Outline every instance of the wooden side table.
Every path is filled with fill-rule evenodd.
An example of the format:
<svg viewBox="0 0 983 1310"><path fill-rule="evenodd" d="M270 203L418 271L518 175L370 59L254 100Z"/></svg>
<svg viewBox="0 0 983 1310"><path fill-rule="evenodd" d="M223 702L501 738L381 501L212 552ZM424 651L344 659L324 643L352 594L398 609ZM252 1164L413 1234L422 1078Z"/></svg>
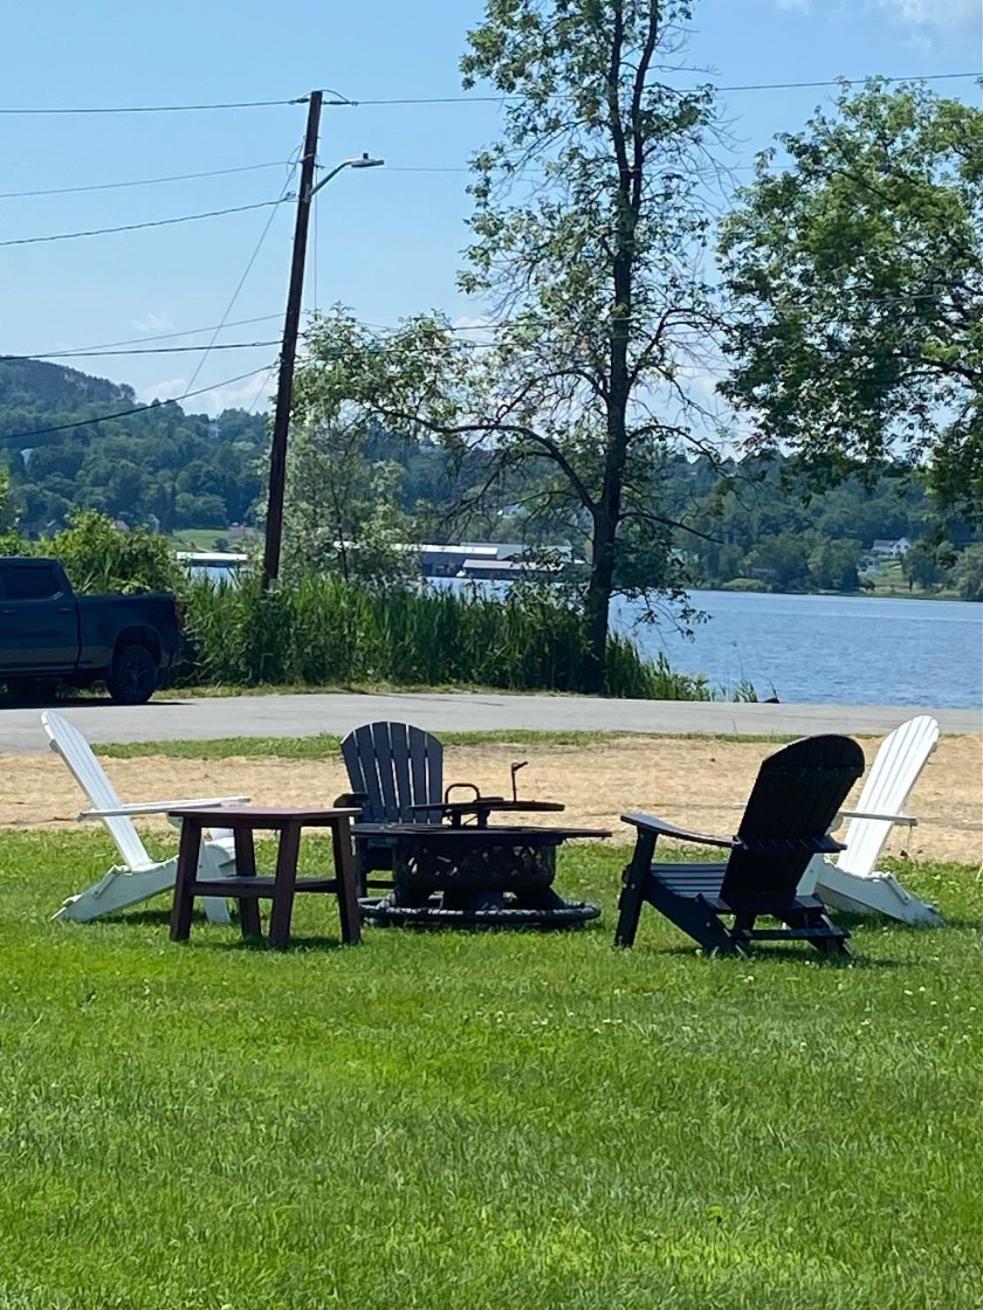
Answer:
<svg viewBox="0 0 983 1310"><path fill-rule="evenodd" d="M353 808L308 809L293 807L240 806L208 808L177 808L168 816L181 821L181 834L170 930L171 941L183 941L189 938L195 896L224 897L238 900L242 936L255 939L262 936L258 900L271 899L268 945L278 949L289 945L293 900L297 893L325 893L337 895L342 939L346 944L360 941L361 933L352 841L351 822L361 811ZM202 880L196 877L203 829L214 827L233 829L237 872L235 878ZM296 876L301 834L305 827L331 830L335 878ZM274 877L256 875L254 831L276 831L280 836Z"/></svg>

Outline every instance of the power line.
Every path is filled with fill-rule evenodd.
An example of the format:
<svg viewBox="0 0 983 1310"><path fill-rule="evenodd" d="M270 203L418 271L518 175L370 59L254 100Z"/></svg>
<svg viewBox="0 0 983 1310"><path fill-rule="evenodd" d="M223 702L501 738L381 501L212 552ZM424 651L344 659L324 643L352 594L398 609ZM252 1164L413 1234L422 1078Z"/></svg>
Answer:
<svg viewBox="0 0 983 1310"><path fill-rule="evenodd" d="M268 364L261 367L202 388L187 391L181 395L120 411L95 417L22 432L8 433L0 433L0 443L7 444L13 441L28 440L32 438L127 417L179 402L270 371L273 365Z"/></svg>
<svg viewBox="0 0 983 1310"><path fill-rule="evenodd" d="M119 226L34 237L11 239L0 241L0 247L20 246L31 244L45 243L173 225L280 205L285 197L280 199L209 211L188 215Z"/></svg>
<svg viewBox="0 0 983 1310"><path fill-rule="evenodd" d="M80 351L94 352L109 348L133 345L142 345L150 342L167 340L214 331L216 325L207 325L201 327L153 335L147 335L101 343L79 348ZM229 321L223 325L227 328L256 324L282 318L282 312L272 314ZM25 358L48 358L51 354L36 353Z"/></svg>
<svg viewBox="0 0 983 1310"><path fill-rule="evenodd" d="M0 193L0 200L84 193L136 187L223 176L283 166L287 161L277 160L263 163L175 175L79 186Z"/></svg>
<svg viewBox="0 0 983 1310"><path fill-rule="evenodd" d="M308 95L293 98L231 102L122 106L14 106L0 107L0 115L19 116L144 114L157 113L202 112L293 106L307 103ZM431 97L401 97L362 99L347 98L336 92L328 91L337 99L325 101L326 106L337 107L431 105L466 103L502 103L519 97L504 95L470 95ZM869 80L872 74L861 78L787 82L709 86L720 92L749 92L830 87ZM939 81L980 77L979 71L885 77L880 79L886 83L906 81ZM699 91L704 87L679 88L684 91Z"/></svg>
<svg viewBox="0 0 983 1310"><path fill-rule="evenodd" d="M166 105L93 107L0 107L0 115L102 115L215 111L289 106L307 103L307 95L293 99Z"/></svg>
<svg viewBox="0 0 983 1310"><path fill-rule="evenodd" d="M276 338L271 340L225 343L205 343L197 345L126 349L105 349L67 350L43 353L25 354L0 354L0 363L69 358L91 358L117 356L161 355L185 353L203 352L207 353L212 350L237 350L271 346L280 344Z"/></svg>
<svg viewBox="0 0 983 1310"><path fill-rule="evenodd" d="M270 211L265 224L224 311L219 324L215 327L207 349L201 357L189 382L189 387L193 387L202 370L210 352L234 307L267 237L278 209L274 207ZM276 205L281 204L286 198L296 167L296 158L288 166L287 175Z"/></svg>
<svg viewBox="0 0 983 1310"><path fill-rule="evenodd" d="M364 99L341 98L324 102L326 107L369 107L460 104L465 103L508 103L523 98L515 95L458 95L437 97L411 97ZM705 87L669 88L683 93L693 93L707 89L723 93L771 91L826 88L866 82L876 75L867 75L861 78L750 84L716 85L708 83ZM980 71L885 77L876 79L888 84L909 81L928 82L981 77Z"/></svg>

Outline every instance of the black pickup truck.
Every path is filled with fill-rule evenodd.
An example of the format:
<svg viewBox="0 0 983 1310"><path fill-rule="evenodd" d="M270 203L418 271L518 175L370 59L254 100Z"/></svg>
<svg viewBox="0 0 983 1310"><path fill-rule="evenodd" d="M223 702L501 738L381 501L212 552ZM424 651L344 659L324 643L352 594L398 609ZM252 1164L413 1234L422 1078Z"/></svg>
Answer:
<svg viewBox="0 0 983 1310"><path fill-rule="evenodd" d="M126 704L142 704L151 697L162 673L175 661L181 642L181 616L179 602L170 594L75 596L63 568L56 560L39 558L0 557L0 681L6 685L9 696L37 699L61 684L82 688L103 680L114 700Z"/></svg>

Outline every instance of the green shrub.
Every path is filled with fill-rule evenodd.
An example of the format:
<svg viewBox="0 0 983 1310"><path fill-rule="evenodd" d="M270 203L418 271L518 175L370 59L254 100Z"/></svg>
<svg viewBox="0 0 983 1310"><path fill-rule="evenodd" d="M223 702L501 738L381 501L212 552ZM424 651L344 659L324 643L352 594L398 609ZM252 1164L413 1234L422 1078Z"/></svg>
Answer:
<svg viewBox="0 0 983 1310"><path fill-rule="evenodd" d="M731 591L763 593L769 591L768 587L761 579L744 577L736 577L721 584L720 589L724 591Z"/></svg>
<svg viewBox="0 0 983 1310"><path fill-rule="evenodd" d="M176 591L181 585L185 576L174 558L166 538L143 528L120 531L107 515L94 511L81 511L71 518L69 527L52 538L33 545L32 553L44 552L58 559L64 567L75 591L92 594L111 592Z"/></svg>
<svg viewBox="0 0 983 1310"><path fill-rule="evenodd" d="M373 589L332 576L316 575L264 592L256 576L245 577L237 587L195 581L185 590L187 655L175 678L185 685L210 684L353 685L365 684L485 686L517 691L538 690L573 692L581 688L585 647L582 621L573 604L545 589L515 590L504 596L426 588ZM628 637L611 637L608 658L608 695L623 697L674 699L710 699L706 680L674 672L664 657L647 661Z"/></svg>

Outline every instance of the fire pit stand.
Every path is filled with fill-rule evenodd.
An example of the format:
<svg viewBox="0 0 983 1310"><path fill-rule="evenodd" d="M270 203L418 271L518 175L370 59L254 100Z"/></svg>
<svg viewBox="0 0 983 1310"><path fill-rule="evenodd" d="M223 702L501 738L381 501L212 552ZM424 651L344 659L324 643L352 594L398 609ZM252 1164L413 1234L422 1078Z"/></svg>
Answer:
<svg viewBox="0 0 983 1310"><path fill-rule="evenodd" d="M360 900L363 917L382 924L489 926L561 926L585 922L600 915L599 907L588 902L566 903L552 888L556 869L556 850L565 840L577 838L601 839L611 836L607 830L516 826L473 827L418 824L382 825L356 824L354 835L384 842L393 849L394 889L385 897Z"/></svg>

